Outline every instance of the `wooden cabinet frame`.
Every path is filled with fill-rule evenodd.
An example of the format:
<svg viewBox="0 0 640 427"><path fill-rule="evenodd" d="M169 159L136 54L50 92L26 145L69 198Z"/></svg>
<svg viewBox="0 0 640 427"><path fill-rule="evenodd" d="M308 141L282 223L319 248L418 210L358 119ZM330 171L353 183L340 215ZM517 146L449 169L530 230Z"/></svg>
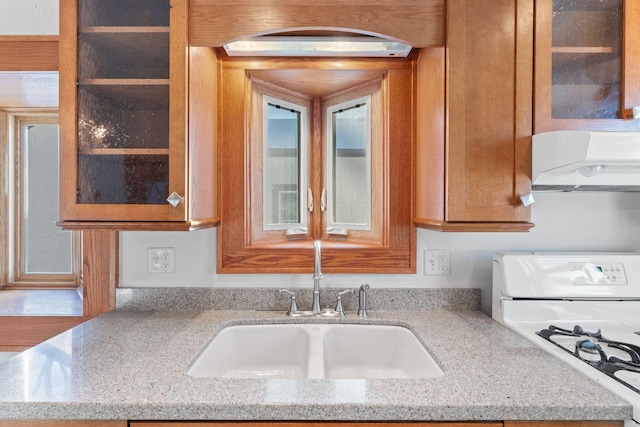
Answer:
<svg viewBox="0 0 640 427"><path fill-rule="evenodd" d="M530 208L522 206L520 197L530 193L531 179L533 1L449 0L447 12L448 31L446 48L423 48L417 63L417 86L416 209L415 224L420 227L441 231L526 231L534 225L530 222Z"/></svg>
<svg viewBox="0 0 640 427"><path fill-rule="evenodd" d="M60 75L60 94L61 158L66 171L61 180L61 227L68 229L167 230L190 230L218 225L215 198L216 173L215 168L215 134L216 58L215 52L209 48L188 48L188 0L170 0L170 27L114 27L116 32L121 30L125 33L169 32L169 79L110 79L97 79L97 84L168 85L169 97L169 149L109 149L111 154L167 155L169 159L169 178L167 195L175 192L185 199L175 208L168 203L148 204L122 204L78 203L76 192L78 188L78 87L78 31L77 26L78 0L61 0L60 9ZM101 33L105 27L91 27L85 31ZM97 149L96 156L105 151Z"/></svg>
<svg viewBox="0 0 640 427"><path fill-rule="evenodd" d="M620 108L624 117L617 119L552 119L552 0L536 0L535 5L535 101L534 133L538 133L556 130L577 130L581 129L599 131L640 131L640 120L632 118L632 108L640 105L640 33L636 24L640 21L640 0L623 0L622 25L621 80L621 104Z"/></svg>

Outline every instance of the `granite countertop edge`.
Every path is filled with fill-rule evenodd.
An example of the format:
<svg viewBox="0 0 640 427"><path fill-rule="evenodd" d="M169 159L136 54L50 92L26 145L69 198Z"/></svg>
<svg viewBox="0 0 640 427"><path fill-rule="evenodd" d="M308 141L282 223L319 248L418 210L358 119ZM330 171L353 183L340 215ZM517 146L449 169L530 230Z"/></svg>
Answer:
<svg viewBox="0 0 640 427"><path fill-rule="evenodd" d="M479 311L461 310L374 311L364 320L351 313L344 319L289 319L280 311L219 310L115 310L93 319L0 364L0 419L250 420L383 421L615 420L631 419L632 411L630 404ZM219 330L235 324L326 322L400 325L412 330L444 371L440 378L404 380L273 380L192 378L186 375L186 369Z"/></svg>

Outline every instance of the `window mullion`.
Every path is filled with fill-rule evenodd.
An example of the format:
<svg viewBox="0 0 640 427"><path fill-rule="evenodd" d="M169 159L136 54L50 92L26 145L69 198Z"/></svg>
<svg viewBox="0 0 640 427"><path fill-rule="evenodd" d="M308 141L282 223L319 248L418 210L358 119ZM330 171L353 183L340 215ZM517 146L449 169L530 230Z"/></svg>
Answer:
<svg viewBox="0 0 640 427"><path fill-rule="evenodd" d="M319 239L323 236L324 232L326 213L321 210L321 201L322 191L324 187L324 157L323 118L321 103L320 98L314 98L312 106L313 111L312 118L311 134L309 139L310 143L309 154L309 162L308 166L310 182L315 201L314 206L314 210L310 214L310 235L313 240Z"/></svg>

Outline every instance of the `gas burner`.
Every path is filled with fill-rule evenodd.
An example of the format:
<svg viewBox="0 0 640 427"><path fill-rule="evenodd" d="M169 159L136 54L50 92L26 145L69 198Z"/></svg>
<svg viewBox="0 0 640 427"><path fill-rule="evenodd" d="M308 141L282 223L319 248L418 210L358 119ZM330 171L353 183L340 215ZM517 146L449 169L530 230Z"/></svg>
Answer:
<svg viewBox="0 0 640 427"><path fill-rule="evenodd" d="M554 325L535 333L584 362L590 365L636 392L640 394L640 389L627 382L615 373L626 372L640 374L640 346L611 340L604 338L599 330L592 332L585 331L581 326L577 325L571 330L558 327ZM626 360L616 356L607 354L600 344L604 344L608 347L620 350L631 360ZM573 343L573 350L569 349L565 339L562 344L551 338L555 336L564 338L569 337L581 338L588 337L584 339L576 339Z"/></svg>
<svg viewBox="0 0 640 427"><path fill-rule="evenodd" d="M577 325L571 330L558 327L554 325L550 325L547 329L538 332L539 335L544 332L546 336L544 336L547 340L552 335L557 334L562 335L579 337L580 336L585 336L598 338L602 338L600 328L595 332L589 332L584 330L581 326Z"/></svg>

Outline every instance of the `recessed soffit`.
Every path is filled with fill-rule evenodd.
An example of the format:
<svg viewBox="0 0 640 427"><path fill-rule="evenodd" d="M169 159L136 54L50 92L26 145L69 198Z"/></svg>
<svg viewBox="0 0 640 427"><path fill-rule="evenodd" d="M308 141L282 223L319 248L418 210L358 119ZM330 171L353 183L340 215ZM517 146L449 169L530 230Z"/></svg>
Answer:
<svg viewBox="0 0 640 427"><path fill-rule="evenodd" d="M358 85L381 77L386 72L382 70L367 70L357 69L353 70L337 69L328 70L326 69L278 69L276 70L251 70L250 75L274 85L310 97L322 97L343 91Z"/></svg>

